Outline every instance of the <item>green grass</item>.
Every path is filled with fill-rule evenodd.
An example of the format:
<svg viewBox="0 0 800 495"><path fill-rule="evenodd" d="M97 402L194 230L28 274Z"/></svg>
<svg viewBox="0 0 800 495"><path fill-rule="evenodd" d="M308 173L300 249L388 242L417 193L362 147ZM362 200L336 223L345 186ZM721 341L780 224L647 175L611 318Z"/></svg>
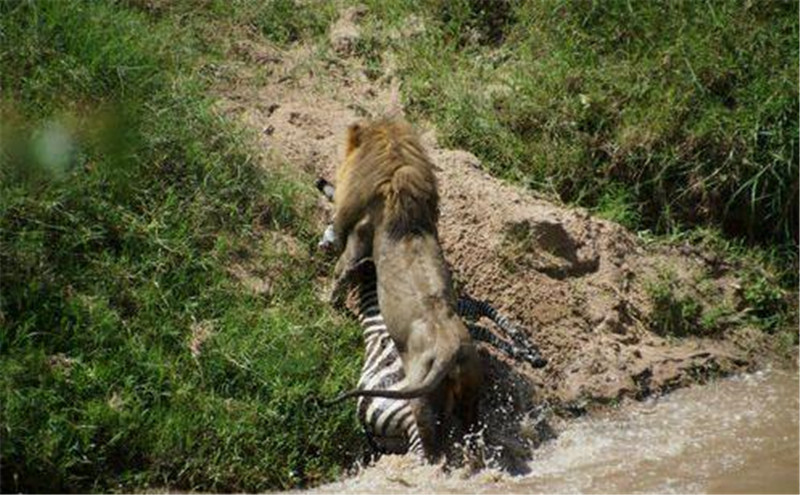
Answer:
<svg viewBox="0 0 800 495"><path fill-rule="evenodd" d="M315 409L311 398L331 395L356 383L361 345L356 325L332 313L316 296L318 277L328 266L309 256L318 235L310 227L313 189L284 179L277 163L265 174L250 154L249 138L211 110L204 68L227 50L202 32L224 33L256 24L268 38L283 42L319 34L319 22L307 24L309 8L294 8L290 1L267 4L210 2L201 10L184 3L127 3L45 2L0 2L0 77L2 120L0 176L0 447L3 491L128 491L151 487L213 491L255 491L303 485L331 478L364 450L363 440L351 408ZM269 280L269 292L250 292L229 273L234 262L252 267ZM274 239L292 239L300 254L289 255Z"/></svg>
<svg viewBox="0 0 800 495"><path fill-rule="evenodd" d="M766 245L798 243L798 4L787 2L654 2L561 0L492 2L473 0L411 2L399 1L368 1L367 35L395 52L411 116L434 121L445 144L472 150L492 173L556 195L567 202L589 207L632 228L663 233L694 226L715 226L730 236ZM386 35L412 15L421 17L426 30L416 36L394 39Z"/></svg>
<svg viewBox="0 0 800 495"><path fill-rule="evenodd" d="M698 233L715 231L715 248L748 266L762 264L770 274L744 276L744 292L753 305L749 314L771 333L778 326L796 322L797 304L786 293L797 294L798 280L798 47L797 3L760 1L752 2L686 0L670 2L562 0L489 2L485 0L427 0L423 2L368 0L362 42L373 54L392 50L410 117L434 122L442 144L474 152L491 173L582 207L648 237L654 234L662 239L699 238ZM665 298L657 327L671 333L692 330L685 322L692 320L696 332L707 333L721 317L696 315L689 302ZM425 28L407 36L392 36L412 23Z"/></svg>
<svg viewBox="0 0 800 495"><path fill-rule="evenodd" d="M642 236L644 242L665 245L688 245L704 252L710 261L707 273L698 273L692 282L682 282L668 269L649 282L646 287L653 309L650 319L651 329L658 334L681 337L690 335L717 336L734 327L751 326L771 335L778 344L781 355L790 356L799 342L797 303L797 273L784 265L789 256L779 248L754 248L741 239L726 239L718 230L697 228L660 237ZM719 265L728 275L735 275L737 279L732 300L719 300L714 265Z"/></svg>
<svg viewBox="0 0 800 495"><path fill-rule="evenodd" d="M265 2L255 2L247 0L206 0L200 2L189 0L127 0L124 4L145 14L152 19L166 21L189 27L187 34L190 38L193 45L198 46L203 50L215 52L228 48L231 42L239 41L243 35L256 36L260 39L282 44L320 38L326 34L329 24L336 19L337 14L335 4L327 2L311 5L292 0L272 0Z"/></svg>
<svg viewBox="0 0 800 495"><path fill-rule="evenodd" d="M691 294L679 294L678 285L674 275L669 272L665 272L660 274L656 280L650 281L646 288L653 306L650 318L650 328L657 334L665 336L683 337L699 333L706 334L714 329L708 327L714 322L707 316L703 318L703 306Z"/></svg>
<svg viewBox="0 0 800 495"><path fill-rule="evenodd" d="M696 229L673 236L673 241L686 242L714 253L722 259L732 260L740 280L739 301L740 309L747 321L769 333L787 333L797 344L798 338L797 292L798 274L791 266L786 266L786 260L791 259L792 253L786 253L784 249L794 249L783 245L769 249L755 249L741 240L727 240L716 231L705 229Z"/></svg>

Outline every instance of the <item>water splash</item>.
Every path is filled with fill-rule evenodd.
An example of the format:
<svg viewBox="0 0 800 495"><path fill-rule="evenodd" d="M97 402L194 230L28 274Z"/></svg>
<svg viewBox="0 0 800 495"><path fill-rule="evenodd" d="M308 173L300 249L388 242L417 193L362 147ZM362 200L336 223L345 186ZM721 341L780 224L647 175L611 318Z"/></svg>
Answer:
<svg viewBox="0 0 800 495"><path fill-rule="evenodd" d="M448 470L441 465L423 465L411 456L386 456L347 479L315 489L316 493L592 493L606 492L627 493L716 493L733 492L798 493L798 378L796 373L769 370L680 390L660 399L629 404L617 410L573 421L554 439L529 453L528 474L515 477L494 466L473 473L468 467Z"/></svg>

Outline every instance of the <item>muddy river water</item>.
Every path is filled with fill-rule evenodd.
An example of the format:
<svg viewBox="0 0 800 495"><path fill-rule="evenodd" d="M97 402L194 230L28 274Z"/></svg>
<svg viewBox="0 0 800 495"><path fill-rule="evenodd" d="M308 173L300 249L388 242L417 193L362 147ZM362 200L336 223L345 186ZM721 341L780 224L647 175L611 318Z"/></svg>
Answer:
<svg viewBox="0 0 800 495"><path fill-rule="evenodd" d="M319 493L673 493L798 493L798 372L767 370L676 391L660 399L630 404L613 411L589 416L570 422L557 437L536 450L529 464L530 472L522 476L513 476L496 470L486 469L470 476L458 471L446 473L436 466L420 466L409 457L389 456L343 480L314 490Z"/></svg>

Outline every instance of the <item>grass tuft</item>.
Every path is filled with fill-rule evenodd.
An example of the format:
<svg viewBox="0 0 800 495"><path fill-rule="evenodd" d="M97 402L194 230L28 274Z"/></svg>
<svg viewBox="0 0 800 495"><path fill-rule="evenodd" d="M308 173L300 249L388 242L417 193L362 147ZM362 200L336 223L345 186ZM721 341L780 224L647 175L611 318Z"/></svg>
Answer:
<svg viewBox="0 0 800 495"><path fill-rule="evenodd" d="M689 295L678 293L678 285L673 274L666 272L660 274L658 278L647 285L647 290L650 296L653 307L650 319L650 327L657 335L680 337L696 334L698 329L711 330L707 325L711 323L710 319L704 321L705 325L699 325L702 314L702 305Z"/></svg>

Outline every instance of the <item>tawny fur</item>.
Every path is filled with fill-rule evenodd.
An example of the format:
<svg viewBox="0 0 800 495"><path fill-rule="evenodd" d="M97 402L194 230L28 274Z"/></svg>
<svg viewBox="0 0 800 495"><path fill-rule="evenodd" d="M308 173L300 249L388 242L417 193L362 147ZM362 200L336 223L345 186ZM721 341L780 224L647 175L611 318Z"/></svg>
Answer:
<svg viewBox="0 0 800 495"><path fill-rule="evenodd" d="M398 398L424 397L421 403L425 411L418 412L421 436L428 452L441 442L436 423L455 414L467 427L476 422L477 398L482 377L478 356L467 329L455 311L456 299L449 270L444 260L437 233L438 197L434 168L412 128L402 120L385 119L353 126L349 129L346 159L337 172L334 220L335 237L346 244L335 271L335 277L342 278L361 259L371 253L377 270L379 304L390 334L401 356L408 386L401 390L354 390L340 397L375 396Z"/></svg>
<svg viewBox="0 0 800 495"><path fill-rule="evenodd" d="M353 124L348 130L346 160L337 170L335 204L334 231L337 238L343 240L368 210L373 211L384 210L387 222L384 227L398 238L408 234L417 234L435 232L438 215L438 194L434 169L411 126L400 120L385 119L368 124Z"/></svg>

